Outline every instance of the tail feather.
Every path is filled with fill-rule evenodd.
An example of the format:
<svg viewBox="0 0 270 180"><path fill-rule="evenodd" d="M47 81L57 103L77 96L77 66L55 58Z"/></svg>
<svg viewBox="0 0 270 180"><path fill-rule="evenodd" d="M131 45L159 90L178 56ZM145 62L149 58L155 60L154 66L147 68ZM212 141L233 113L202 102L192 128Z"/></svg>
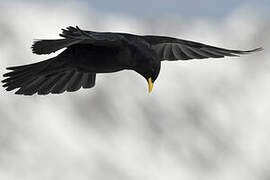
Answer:
<svg viewBox="0 0 270 180"><path fill-rule="evenodd" d="M74 39L57 39L53 40L38 40L33 43L32 48L32 52L36 54L49 54L57 51L61 49L72 45L77 43L81 41L82 40Z"/></svg>
<svg viewBox="0 0 270 180"><path fill-rule="evenodd" d="M21 66L12 67L6 68L12 71L2 75L6 78L2 82L7 91L11 91L18 88L18 89L14 94L32 95L36 93L41 95L45 95L50 93L55 94L63 93L65 91L71 92L76 91L82 87L85 88L90 88L94 86L95 82L95 78L96 74L88 72L81 72L75 67L71 67L63 62L58 61L54 58L48 60L32 64Z"/></svg>

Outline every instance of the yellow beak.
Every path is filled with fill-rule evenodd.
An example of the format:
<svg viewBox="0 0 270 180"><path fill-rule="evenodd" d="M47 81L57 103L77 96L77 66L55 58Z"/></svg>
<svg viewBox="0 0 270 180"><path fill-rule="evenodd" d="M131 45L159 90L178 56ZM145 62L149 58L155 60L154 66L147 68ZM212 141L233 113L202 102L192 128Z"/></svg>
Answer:
<svg viewBox="0 0 270 180"><path fill-rule="evenodd" d="M151 93L153 86L152 78L149 78L148 81L149 89L149 93Z"/></svg>

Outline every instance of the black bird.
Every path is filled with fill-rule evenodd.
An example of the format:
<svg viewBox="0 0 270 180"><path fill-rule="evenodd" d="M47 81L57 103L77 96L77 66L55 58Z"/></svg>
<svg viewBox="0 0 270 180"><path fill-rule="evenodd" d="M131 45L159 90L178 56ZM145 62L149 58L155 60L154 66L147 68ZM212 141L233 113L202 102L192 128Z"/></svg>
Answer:
<svg viewBox="0 0 270 180"><path fill-rule="evenodd" d="M49 54L63 48L67 48L57 56L47 60L32 64L6 68L12 71L2 75L7 78L2 81L7 91L10 91L19 88L14 94L32 95L36 93L40 95L63 93L65 91L71 92L76 91L81 88L90 88L94 87L97 73L111 73L127 69L135 71L144 77L148 83L149 87L149 92L151 92L153 85L159 74L161 66L161 62L165 60L171 61L180 60L215 58L221 58L227 56L236 56L262 50L263 49L259 48L247 51L235 50L231 50L215 47L200 43L170 37L154 36L142 36L124 33L99 32L85 31L76 26L63 29L61 35L62 39L48 40L41 40L34 42L32 49L34 54Z"/></svg>

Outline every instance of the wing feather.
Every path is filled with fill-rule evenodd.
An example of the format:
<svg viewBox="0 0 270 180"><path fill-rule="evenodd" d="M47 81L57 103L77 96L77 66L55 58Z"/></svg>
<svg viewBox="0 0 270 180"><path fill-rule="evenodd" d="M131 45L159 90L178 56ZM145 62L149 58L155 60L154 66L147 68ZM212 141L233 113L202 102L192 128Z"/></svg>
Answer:
<svg viewBox="0 0 270 180"><path fill-rule="evenodd" d="M161 58L163 60L168 60L172 61L177 60L200 59L211 58L221 58L227 56L237 56L245 54L253 53L254 52L261 51L262 49L263 48L258 48L246 51L238 50L233 50L216 47L197 42L173 38L169 37L157 36L142 36L151 46L157 53Z"/></svg>
<svg viewBox="0 0 270 180"><path fill-rule="evenodd" d="M187 60L191 58L187 56L181 49L181 45L177 44L174 44L173 46L173 50L174 58L171 60L178 59Z"/></svg>
<svg viewBox="0 0 270 180"><path fill-rule="evenodd" d="M44 61L37 63L25 66L19 67L14 68L14 67L7 69L14 69L10 72L4 74L5 79L2 82L4 83L3 86L7 91L11 91L18 88L15 94L31 95L37 93L41 95L45 95L50 93L55 94L63 93L65 91L75 91L81 88L92 88L95 84L95 79L96 73L91 72L87 72L64 63L64 62L60 63L57 61L53 61L53 58L48 61Z"/></svg>

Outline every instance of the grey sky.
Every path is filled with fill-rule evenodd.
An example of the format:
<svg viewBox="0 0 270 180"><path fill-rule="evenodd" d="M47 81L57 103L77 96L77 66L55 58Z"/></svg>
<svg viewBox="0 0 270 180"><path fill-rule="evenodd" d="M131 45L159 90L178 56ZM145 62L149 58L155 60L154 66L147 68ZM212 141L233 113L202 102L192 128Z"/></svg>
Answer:
<svg viewBox="0 0 270 180"><path fill-rule="evenodd" d="M94 8L100 11L129 14L136 16L144 16L153 18L162 15L174 14L179 15L191 17L195 16L212 17L220 17L224 16L228 14L235 9L239 8L243 6L250 6L254 7L263 8L266 10L270 9L270 0L228 0L224 1L212 0L191 0L187 1L181 0L165 0L167 1L159 0L126 0L106 1L96 0L92 0L87 3Z"/></svg>
<svg viewBox="0 0 270 180"><path fill-rule="evenodd" d="M229 14L236 9L238 9L247 6L247 7L258 8L262 11L267 12L270 10L270 0L187 0L135 0L115 0L111 1L105 0L79 0L84 3L88 6L102 13L110 13L127 14L133 16L148 18L157 18L161 16L168 15L172 14L187 17L205 17L218 18L223 17ZM46 0L48 1L38 0L45 3L51 2L55 3L59 1L61 5L64 1L65 5L68 2L65 0ZM37 2L37 0L14 0L12 1L33 2ZM69 2L78 2L78 0L73 0L69 0ZM0 2L5 2L4 0L0 0Z"/></svg>

